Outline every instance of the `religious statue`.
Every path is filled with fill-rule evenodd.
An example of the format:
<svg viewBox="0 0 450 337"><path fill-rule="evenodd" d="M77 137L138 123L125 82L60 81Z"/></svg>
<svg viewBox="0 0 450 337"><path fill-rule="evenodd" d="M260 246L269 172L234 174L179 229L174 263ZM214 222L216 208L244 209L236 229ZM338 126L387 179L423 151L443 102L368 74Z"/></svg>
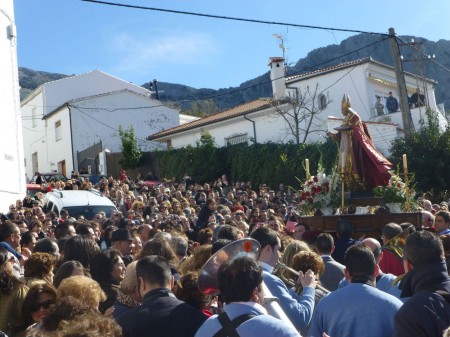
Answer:
<svg viewBox="0 0 450 337"><path fill-rule="evenodd" d="M394 167L376 148L373 143L366 126L357 113L352 109L349 97L345 94L342 101L342 113L344 117L342 125L336 129L338 133L327 132L327 135L339 142L339 155L338 172L342 173L348 187L352 190L371 190L377 186L385 186L389 184L390 175L389 171Z"/></svg>

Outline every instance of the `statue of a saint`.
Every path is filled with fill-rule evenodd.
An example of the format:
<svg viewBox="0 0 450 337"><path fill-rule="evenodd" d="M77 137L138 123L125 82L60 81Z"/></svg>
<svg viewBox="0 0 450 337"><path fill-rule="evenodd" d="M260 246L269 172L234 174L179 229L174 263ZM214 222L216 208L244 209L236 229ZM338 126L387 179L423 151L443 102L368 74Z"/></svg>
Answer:
<svg viewBox="0 0 450 337"><path fill-rule="evenodd" d="M339 142L339 158L338 171L344 174L345 180L350 189L363 190L370 190L377 186L385 186L389 184L390 175L389 171L394 167L376 148L373 143L366 126L359 116L351 107L349 96L345 94L342 101L342 112L344 119L341 127L336 128L338 133L327 132L327 135Z"/></svg>

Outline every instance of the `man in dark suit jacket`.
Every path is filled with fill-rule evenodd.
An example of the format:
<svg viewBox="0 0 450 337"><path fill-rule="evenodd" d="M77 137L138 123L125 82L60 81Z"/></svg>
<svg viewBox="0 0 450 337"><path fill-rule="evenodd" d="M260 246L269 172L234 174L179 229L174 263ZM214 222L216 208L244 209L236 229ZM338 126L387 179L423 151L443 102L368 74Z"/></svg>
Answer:
<svg viewBox="0 0 450 337"><path fill-rule="evenodd" d="M334 249L334 239L330 234L326 233L321 233L317 238L315 243L315 247L319 255L321 255L325 265L325 270L323 274L319 278L323 286L327 289L331 291L336 290L340 281L344 278L344 274L345 266L334 260L331 256Z"/></svg>
<svg viewBox="0 0 450 337"><path fill-rule="evenodd" d="M170 289L173 287L173 279L169 265L165 258L158 256L148 256L139 260L136 267L139 293L142 297L142 305L127 312L118 317L118 322L122 328L123 337L141 337L155 336L162 337L166 336L189 337L193 337L199 328L206 319L206 316L199 310L177 299Z"/></svg>

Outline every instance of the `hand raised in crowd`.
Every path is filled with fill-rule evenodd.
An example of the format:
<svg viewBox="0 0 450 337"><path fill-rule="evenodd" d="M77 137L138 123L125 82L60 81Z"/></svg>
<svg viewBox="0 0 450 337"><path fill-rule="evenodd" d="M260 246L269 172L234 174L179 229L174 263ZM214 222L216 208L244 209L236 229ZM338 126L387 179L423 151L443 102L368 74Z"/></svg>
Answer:
<svg viewBox="0 0 450 337"><path fill-rule="evenodd" d="M308 269L306 273L304 275L302 271L299 271L299 277L297 281L297 283L301 283L301 284L303 288L309 286L313 287L314 288L316 287L317 283L314 273L311 269Z"/></svg>

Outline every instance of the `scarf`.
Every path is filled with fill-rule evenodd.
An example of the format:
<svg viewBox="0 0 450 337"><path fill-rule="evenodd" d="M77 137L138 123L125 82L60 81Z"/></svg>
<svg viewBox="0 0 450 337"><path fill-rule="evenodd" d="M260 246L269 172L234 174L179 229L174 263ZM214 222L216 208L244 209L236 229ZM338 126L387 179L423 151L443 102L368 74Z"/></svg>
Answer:
<svg viewBox="0 0 450 337"><path fill-rule="evenodd" d="M134 299L129 295L125 294L120 288L117 293L117 301L121 304L129 308L133 308L138 307L141 303L138 301Z"/></svg>

